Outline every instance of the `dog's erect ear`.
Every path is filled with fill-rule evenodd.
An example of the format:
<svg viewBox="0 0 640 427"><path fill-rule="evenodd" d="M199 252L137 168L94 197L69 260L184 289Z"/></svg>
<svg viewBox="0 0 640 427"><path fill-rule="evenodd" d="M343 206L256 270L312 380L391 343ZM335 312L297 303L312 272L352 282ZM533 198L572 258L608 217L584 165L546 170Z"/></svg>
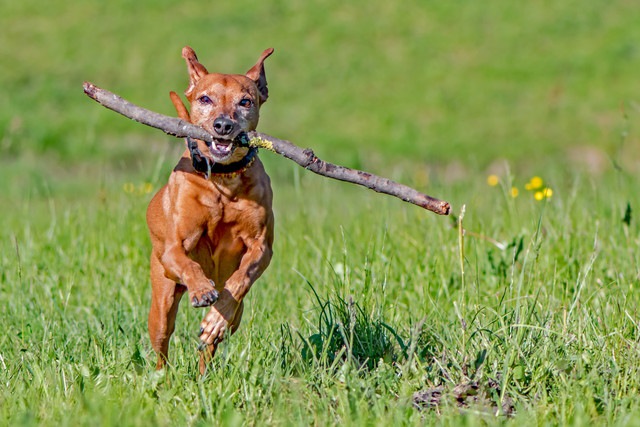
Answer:
<svg viewBox="0 0 640 427"><path fill-rule="evenodd" d="M185 92L185 94L190 101L191 99L190 95L196 84L198 80L208 73L207 69L199 62L196 55L194 50L190 46L185 46L182 50L182 56L186 61L189 74L189 86Z"/></svg>
<svg viewBox="0 0 640 427"><path fill-rule="evenodd" d="M258 61L246 74L246 76L255 82L259 91L260 97L260 104L266 102L268 95L267 81L263 64L266 58L267 58L273 53L274 49L269 47L268 49L264 50L260 57Z"/></svg>

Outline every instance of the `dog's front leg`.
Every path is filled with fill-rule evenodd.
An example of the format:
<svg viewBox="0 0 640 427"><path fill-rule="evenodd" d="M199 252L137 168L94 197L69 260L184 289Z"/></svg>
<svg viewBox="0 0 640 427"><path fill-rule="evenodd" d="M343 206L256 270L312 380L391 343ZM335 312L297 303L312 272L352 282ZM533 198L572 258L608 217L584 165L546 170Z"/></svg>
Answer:
<svg viewBox="0 0 640 427"><path fill-rule="evenodd" d="M191 303L193 307L203 307L212 305L218 300L218 293L213 282L205 274L200 264L191 259L187 254L195 248L204 230L202 227L192 227L188 233L182 232L176 232L172 239L165 244L165 250L161 257L161 262L165 270L165 275L171 279L186 286L188 290Z"/></svg>
<svg viewBox="0 0 640 427"><path fill-rule="evenodd" d="M202 321L200 338L202 348L220 343L229 328L233 332L237 329L240 319L242 302L252 285L260 276L268 266L272 256L271 242L264 235L262 237L249 242L245 241L248 249L243 256L239 267L226 281L224 290L220 294L219 299Z"/></svg>

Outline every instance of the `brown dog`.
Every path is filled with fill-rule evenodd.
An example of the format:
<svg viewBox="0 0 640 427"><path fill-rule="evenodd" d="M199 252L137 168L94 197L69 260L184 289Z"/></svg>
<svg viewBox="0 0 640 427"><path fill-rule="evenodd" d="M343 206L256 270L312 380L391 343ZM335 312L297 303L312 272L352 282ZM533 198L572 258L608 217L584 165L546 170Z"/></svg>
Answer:
<svg viewBox="0 0 640 427"><path fill-rule="evenodd" d="M162 368L167 362L169 341L174 329L176 315L181 297L188 290L190 303L195 307L212 306L201 324L200 335L201 345L200 372L204 373L208 361L227 332L232 333L239 327L243 310L243 299L252 285L268 266L272 255L273 232L272 193L269 178L254 149L243 147L241 143L247 131L255 130L258 123L260 106L267 100L268 92L263 62L274 50L266 49L258 61L245 75L211 74L199 63L195 53L189 46L181 51L188 67L189 85L185 93L191 107L190 115L175 92L170 95L180 117L204 128L217 138L213 144L189 140L188 146L166 184L151 200L147 212L147 219L152 245L151 262L152 299L148 325L152 345L158 356L157 369Z"/></svg>

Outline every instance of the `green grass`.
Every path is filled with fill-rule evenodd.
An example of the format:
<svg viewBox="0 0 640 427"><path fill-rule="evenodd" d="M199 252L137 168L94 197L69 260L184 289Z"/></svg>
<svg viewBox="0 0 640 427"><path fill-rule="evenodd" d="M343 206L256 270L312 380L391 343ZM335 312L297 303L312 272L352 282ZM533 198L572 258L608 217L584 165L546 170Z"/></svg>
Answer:
<svg viewBox="0 0 640 427"><path fill-rule="evenodd" d="M241 1L206 5L196 2L49 2L46 7L32 0L2 4L0 49L0 204L0 328L0 425L433 425L635 425L640 414L640 238L639 125L640 11L631 0L544 3L414 2L257 2ZM148 256L150 247L143 215L152 193L165 181L180 150L180 143L122 118L92 103L80 91L82 80L90 80L147 107L172 114L167 92L185 88L187 76L179 48L191 44L210 70L234 72L248 70L264 47L277 48L266 65L271 97L263 109L261 130L313 148L321 158L388 176L450 202L468 233L460 239L458 223L363 189L317 177L268 152L261 155L274 182L276 222L275 258L249 294L241 330L221 346L210 374L197 376L197 328L204 311L181 306L168 371L157 372L145 329L149 303ZM554 190L552 198L538 202L523 186L536 173ZM443 396L438 407L416 409L413 394L438 389ZM478 386L477 402L458 388L471 383ZM497 413L502 402L514 405L511 418ZM486 185L490 172L501 176L498 187Z"/></svg>

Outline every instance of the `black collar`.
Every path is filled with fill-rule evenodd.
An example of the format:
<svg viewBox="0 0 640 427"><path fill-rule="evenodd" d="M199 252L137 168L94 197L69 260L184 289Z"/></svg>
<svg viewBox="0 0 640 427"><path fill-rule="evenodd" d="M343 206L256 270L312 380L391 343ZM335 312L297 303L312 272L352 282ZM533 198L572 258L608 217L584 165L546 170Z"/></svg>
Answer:
<svg viewBox="0 0 640 427"><path fill-rule="evenodd" d="M207 179L208 179L210 175L232 175L240 173L251 166L257 155L258 149L254 147L250 148L246 156L236 162L228 164L222 164L213 162L212 160L202 154L202 152L198 149L197 142L191 138L187 138L187 145L190 152L193 167L196 171L204 174Z"/></svg>

